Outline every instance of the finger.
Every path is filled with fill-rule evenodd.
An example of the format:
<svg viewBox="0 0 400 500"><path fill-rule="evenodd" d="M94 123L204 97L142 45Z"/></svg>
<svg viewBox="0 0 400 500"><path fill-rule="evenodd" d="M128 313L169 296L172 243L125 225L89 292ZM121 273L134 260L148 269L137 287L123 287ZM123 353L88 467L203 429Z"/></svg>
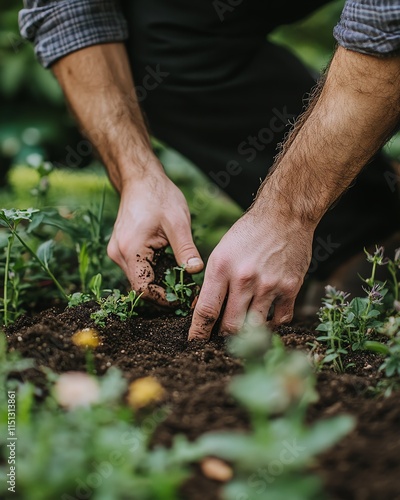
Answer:
<svg viewBox="0 0 400 500"><path fill-rule="evenodd" d="M166 299L166 292L163 288L153 283L154 279L154 272L150 263L155 253L151 249L143 250L141 255L132 251L133 257L128 260L121 253L118 246L111 241L108 248L108 255L116 264L120 266L130 282L132 289L141 294L143 299L150 300L160 305L167 306L171 305Z"/></svg>
<svg viewBox="0 0 400 500"><path fill-rule="evenodd" d="M263 326L267 324L268 317L274 297L270 295L271 296L260 296L253 298L247 313L246 322L249 326L257 328Z"/></svg>
<svg viewBox="0 0 400 500"><path fill-rule="evenodd" d="M271 322L271 326L274 327L278 326L282 324L288 323L292 320L295 300L295 299L291 297L289 298L280 298L276 299L274 305L275 305L274 314L273 318Z"/></svg>
<svg viewBox="0 0 400 500"><path fill-rule="evenodd" d="M168 306L172 305L166 300L166 292L164 288L154 283L154 271L151 265L152 260L154 256L154 251L150 249L147 249L145 255L137 253L135 256L134 262L128 264L127 275L133 289L139 293L142 293L142 298L153 301L160 305Z"/></svg>
<svg viewBox="0 0 400 500"><path fill-rule="evenodd" d="M220 335L225 336L236 334L242 329L246 318L247 312L253 296L253 292L249 290L246 292L234 285L229 291L227 303L224 312L220 329Z"/></svg>
<svg viewBox="0 0 400 500"><path fill-rule="evenodd" d="M186 271L192 274L200 272L204 268L204 264L198 251L193 241L190 225L190 219L187 223L186 221L177 224L168 231L167 237L175 256L178 265L184 265Z"/></svg>
<svg viewBox="0 0 400 500"><path fill-rule="evenodd" d="M205 280L198 299L193 315L191 326L189 332L188 340L200 339L208 340L210 336L215 323L220 315L221 310L228 288L228 284L225 279L218 281L214 278L211 272L209 273L206 272Z"/></svg>

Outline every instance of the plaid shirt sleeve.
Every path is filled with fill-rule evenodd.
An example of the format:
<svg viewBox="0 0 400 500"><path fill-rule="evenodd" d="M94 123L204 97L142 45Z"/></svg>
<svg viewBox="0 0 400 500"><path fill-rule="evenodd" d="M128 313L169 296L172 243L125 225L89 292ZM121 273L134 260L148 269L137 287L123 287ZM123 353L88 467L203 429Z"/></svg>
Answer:
<svg viewBox="0 0 400 500"><path fill-rule="evenodd" d="M400 50L400 0L347 0L346 2L339 22L334 29L334 36L339 44L348 49L367 54L382 56L394 54Z"/></svg>
<svg viewBox="0 0 400 500"><path fill-rule="evenodd" d="M24 7L19 14L19 23L21 34L24 38L34 43L36 55L43 66L47 68L57 60L66 55L79 49L98 44L123 41L128 38L127 23L119 8L118 1L106 0L24 0Z"/></svg>

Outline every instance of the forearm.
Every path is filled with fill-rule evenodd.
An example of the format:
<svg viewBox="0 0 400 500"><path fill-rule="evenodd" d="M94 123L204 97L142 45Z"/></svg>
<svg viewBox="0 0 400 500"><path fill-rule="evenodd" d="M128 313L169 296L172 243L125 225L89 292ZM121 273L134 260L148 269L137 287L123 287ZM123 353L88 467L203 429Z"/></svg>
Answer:
<svg viewBox="0 0 400 500"><path fill-rule="evenodd" d="M52 68L81 127L85 136L89 138L99 153L108 170L112 182L119 192L126 181L138 179L152 172L162 171L162 168L152 151L150 140L136 96L134 85L124 44L117 43L91 46L70 54L56 62Z"/></svg>
<svg viewBox="0 0 400 500"><path fill-rule="evenodd" d="M400 57L381 58L360 54L339 47L332 61L322 89L313 99L308 109L293 130L277 159L275 167L261 187L255 204L262 209L266 203L270 209L272 203L284 217L294 219L315 226L329 207L346 189L364 166L391 135L400 118Z"/></svg>

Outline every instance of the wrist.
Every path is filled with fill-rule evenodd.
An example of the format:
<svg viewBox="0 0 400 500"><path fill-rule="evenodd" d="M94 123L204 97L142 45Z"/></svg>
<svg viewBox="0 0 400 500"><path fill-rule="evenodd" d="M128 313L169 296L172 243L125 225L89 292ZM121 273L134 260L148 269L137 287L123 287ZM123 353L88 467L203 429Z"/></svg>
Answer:
<svg viewBox="0 0 400 500"><path fill-rule="evenodd" d="M305 199L304 194L291 186L272 175L265 182L260 189L252 208L253 211L263 217L273 218L279 224L292 230L302 230L314 232L325 211L318 202L314 203L310 198Z"/></svg>
<svg viewBox="0 0 400 500"><path fill-rule="evenodd" d="M136 185L151 178L156 178L161 176L165 176L165 172L161 163L151 150L151 151L139 155L136 151L134 159L132 157L123 159L118 162L115 168L109 169L110 172L114 172L114 177L117 177L116 182L113 182L119 192Z"/></svg>

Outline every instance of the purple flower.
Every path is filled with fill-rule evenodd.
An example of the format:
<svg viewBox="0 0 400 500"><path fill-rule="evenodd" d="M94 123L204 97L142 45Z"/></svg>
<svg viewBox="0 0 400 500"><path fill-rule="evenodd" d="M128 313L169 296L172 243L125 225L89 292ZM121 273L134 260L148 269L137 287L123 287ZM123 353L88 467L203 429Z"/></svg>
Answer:
<svg viewBox="0 0 400 500"><path fill-rule="evenodd" d="M376 284L369 291L364 288L363 288L366 293L367 293L369 298L372 303L377 305L382 304L383 299L384 297L381 292L383 286Z"/></svg>

